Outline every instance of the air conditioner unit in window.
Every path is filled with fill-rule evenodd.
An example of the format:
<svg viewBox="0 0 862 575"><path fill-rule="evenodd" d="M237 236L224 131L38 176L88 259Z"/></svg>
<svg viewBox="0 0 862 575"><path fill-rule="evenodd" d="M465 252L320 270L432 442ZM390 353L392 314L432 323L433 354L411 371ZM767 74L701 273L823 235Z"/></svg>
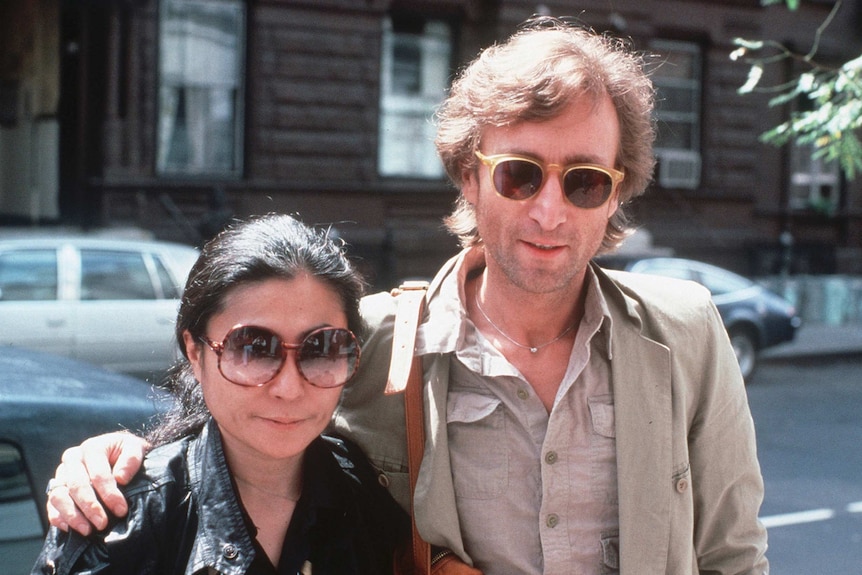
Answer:
<svg viewBox="0 0 862 575"><path fill-rule="evenodd" d="M665 188L696 189L700 183L701 157L698 152L685 149L662 149L656 151L659 165L658 181L659 185Z"/></svg>

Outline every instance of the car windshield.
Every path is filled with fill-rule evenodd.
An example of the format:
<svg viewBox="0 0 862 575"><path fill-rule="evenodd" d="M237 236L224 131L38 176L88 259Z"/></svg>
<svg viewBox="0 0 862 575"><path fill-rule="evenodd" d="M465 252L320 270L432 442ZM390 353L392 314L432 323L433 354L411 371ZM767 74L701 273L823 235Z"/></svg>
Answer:
<svg viewBox="0 0 862 575"><path fill-rule="evenodd" d="M754 285L753 282L741 276L720 270L715 270L710 269L699 272L699 281L710 291L713 296L726 294L746 289Z"/></svg>

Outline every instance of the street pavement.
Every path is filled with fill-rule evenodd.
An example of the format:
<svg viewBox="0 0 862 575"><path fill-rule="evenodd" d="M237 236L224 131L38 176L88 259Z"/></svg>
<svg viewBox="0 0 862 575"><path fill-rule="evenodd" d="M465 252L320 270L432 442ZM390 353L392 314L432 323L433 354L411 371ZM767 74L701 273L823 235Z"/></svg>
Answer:
<svg viewBox="0 0 862 575"><path fill-rule="evenodd" d="M804 324L799 328L793 341L763 350L758 358L762 361L785 361L802 360L818 357L840 356L862 354L862 322L853 322L840 325L833 325L825 323L818 323Z"/></svg>

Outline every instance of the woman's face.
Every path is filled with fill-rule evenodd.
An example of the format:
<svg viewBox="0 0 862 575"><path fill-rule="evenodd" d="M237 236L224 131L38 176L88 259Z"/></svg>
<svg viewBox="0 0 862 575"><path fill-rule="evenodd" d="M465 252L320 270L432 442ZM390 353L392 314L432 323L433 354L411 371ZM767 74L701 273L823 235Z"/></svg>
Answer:
<svg viewBox="0 0 862 575"><path fill-rule="evenodd" d="M217 354L209 347L185 332L185 344L194 373L201 385L205 401L221 432L226 453L235 457L240 455L273 459L285 459L300 455L313 439L326 428L339 399L341 388L321 388L311 385L297 369L295 350L289 351L283 366L272 380L260 387L244 387L226 380L219 371ZM286 343L299 343L310 331L323 327L347 328L347 320L338 294L320 280L308 275L301 275L293 279L273 279L240 287L229 293L221 312L211 317L204 336L215 342L221 342L229 331L238 324L251 325L265 328L276 334Z"/></svg>

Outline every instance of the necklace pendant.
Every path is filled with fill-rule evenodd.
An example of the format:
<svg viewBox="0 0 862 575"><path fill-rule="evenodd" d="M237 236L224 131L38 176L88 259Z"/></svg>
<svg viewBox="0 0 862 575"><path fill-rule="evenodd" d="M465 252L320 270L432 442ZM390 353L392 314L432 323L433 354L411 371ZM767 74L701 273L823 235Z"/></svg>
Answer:
<svg viewBox="0 0 862 575"><path fill-rule="evenodd" d="M533 354L537 353L538 349L537 347L531 347L530 346L529 351Z"/></svg>

